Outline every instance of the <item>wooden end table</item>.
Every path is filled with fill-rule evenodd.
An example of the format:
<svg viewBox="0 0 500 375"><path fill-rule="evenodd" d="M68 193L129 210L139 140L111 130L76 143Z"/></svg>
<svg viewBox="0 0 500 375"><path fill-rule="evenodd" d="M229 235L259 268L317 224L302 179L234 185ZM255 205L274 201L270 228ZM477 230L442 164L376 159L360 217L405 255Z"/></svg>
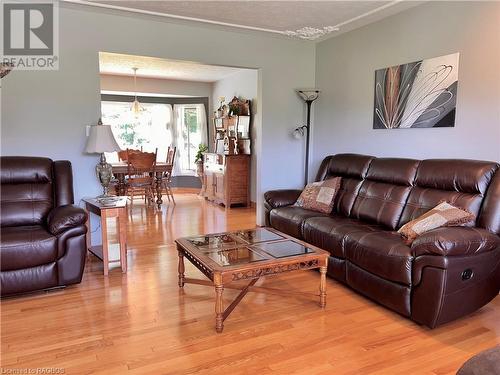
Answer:
<svg viewBox="0 0 500 375"><path fill-rule="evenodd" d="M179 259L178 268L178 284L181 289L187 283L211 286L215 288L215 318L216 322L215 327L218 333L223 332L223 323L241 300L250 291L261 292L275 294L306 295L319 297L319 304L323 309L326 304L326 276L329 253L271 228L256 228L258 229L204 235L182 238L176 240ZM320 276L319 294L300 292L266 287L254 286L260 277L288 272L319 268ZM184 257L186 258L210 280L202 280L185 277ZM225 288L242 290L230 305L224 310L222 295ZM244 286L230 285L233 281L250 280L248 284Z"/></svg>
<svg viewBox="0 0 500 375"><path fill-rule="evenodd" d="M92 246L91 241L91 233L90 216L89 214L86 224L88 230L87 235L87 250L103 261L104 265L104 275L107 276L109 272L109 264L114 262L109 260L109 255L107 222L106 218L116 217L118 222L117 232L118 231L120 254L120 263L123 274L127 272L127 246L126 242L127 210L127 197L122 195L114 205L103 205L95 198L84 198L86 213L93 213L100 216L101 231L102 239L102 245Z"/></svg>

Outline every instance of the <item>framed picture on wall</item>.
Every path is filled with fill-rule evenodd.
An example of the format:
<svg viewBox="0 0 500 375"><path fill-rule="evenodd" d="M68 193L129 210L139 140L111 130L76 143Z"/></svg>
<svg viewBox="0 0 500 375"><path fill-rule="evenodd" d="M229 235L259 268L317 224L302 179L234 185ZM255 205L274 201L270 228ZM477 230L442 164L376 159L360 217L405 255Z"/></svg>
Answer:
<svg viewBox="0 0 500 375"><path fill-rule="evenodd" d="M224 152L224 139L216 139L215 152L219 154L225 153Z"/></svg>
<svg viewBox="0 0 500 375"><path fill-rule="evenodd" d="M215 118L214 121L214 125L216 129L222 129L224 128L223 123L223 119L221 118Z"/></svg>
<svg viewBox="0 0 500 375"><path fill-rule="evenodd" d="M250 116L238 116L237 133L239 138L249 138L250 126Z"/></svg>
<svg viewBox="0 0 500 375"><path fill-rule="evenodd" d="M381 69L375 71L375 80L373 129L398 129L444 127L454 127L458 81L459 53L447 55Z"/></svg>

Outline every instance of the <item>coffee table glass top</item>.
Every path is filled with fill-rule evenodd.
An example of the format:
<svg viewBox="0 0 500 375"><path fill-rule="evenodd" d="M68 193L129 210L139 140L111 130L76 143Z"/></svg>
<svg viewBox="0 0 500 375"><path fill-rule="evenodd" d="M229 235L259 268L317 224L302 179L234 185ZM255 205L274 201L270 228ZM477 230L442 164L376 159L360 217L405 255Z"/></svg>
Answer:
<svg viewBox="0 0 500 375"><path fill-rule="evenodd" d="M190 237L184 239L194 246L196 251L223 267L246 264L275 259L297 256L315 253L313 249L291 239L288 239L279 233L263 228L258 228L254 229L218 234L212 234Z"/></svg>
<svg viewBox="0 0 500 375"><path fill-rule="evenodd" d="M241 245L245 245L246 242L228 233L222 234L210 234L202 236L191 237L187 239L190 243L199 248L203 250L208 249L216 249L236 247Z"/></svg>
<svg viewBox="0 0 500 375"><path fill-rule="evenodd" d="M309 253L313 253L315 251L301 244L291 240L287 240L285 241L269 242L256 245L252 246L252 248L256 248L263 251L268 254L276 258L281 258L300 255L304 255Z"/></svg>
<svg viewBox="0 0 500 375"><path fill-rule="evenodd" d="M286 239L284 237L267 229L263 228L256 228L256 229L240 231L234 232L235 236L241 239L250 244L258 243L262 242L280 240Z"/></svg>
<svg viewBox="0 0 500 375"><path fill-rule="evenodd" d="M239 247L237 248L220 250L216 251L210 251L204 252L207 256L221 266L231 266L241 264L245 264L272 259L265 254L261 254L255 251L248 247Z"/></svg>

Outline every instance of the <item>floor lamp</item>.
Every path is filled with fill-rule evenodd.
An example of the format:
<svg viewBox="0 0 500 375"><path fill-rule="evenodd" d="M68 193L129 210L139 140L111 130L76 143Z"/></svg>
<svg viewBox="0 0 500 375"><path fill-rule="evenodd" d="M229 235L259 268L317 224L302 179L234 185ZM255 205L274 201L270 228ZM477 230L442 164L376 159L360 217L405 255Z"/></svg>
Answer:
<svg viewBox="0 0 500 375"><path fill-rule="evenodd" d="M309 153L310 136L311 118L311 108L312 104L319 96L320 90L316 89L303 89L301 90L297 90L297 92L307 105L307 117L306 124L296 128L293 133L296 138L300 138L306 134L306 144L305 165L305 169L304 186L306 186L308 182Z"/></svg>

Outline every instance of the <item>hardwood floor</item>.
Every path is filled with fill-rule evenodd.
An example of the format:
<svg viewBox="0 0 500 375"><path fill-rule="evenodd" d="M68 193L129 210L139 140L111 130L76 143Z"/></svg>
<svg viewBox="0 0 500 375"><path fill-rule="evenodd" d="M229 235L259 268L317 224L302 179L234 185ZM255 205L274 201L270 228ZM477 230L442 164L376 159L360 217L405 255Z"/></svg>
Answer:
<svg viewBox="0 0 500 375"><path fill-rule="evenodd" d="M128 225L128 274L122 274L118 266L111 270L107 278L102 275L102 263L94 258L88 263L82 284L61 290L1 300L1 369L49 368L64 369L65 374L226 374L250 373L267 374L454 374L461 364L475 353L500 343L500 297L474 315L434 330L423 328L373 303L331 279L327 280L327 305L325 310L319 309L317 299L300 298L254 293L248 294L227 320L222 334L216 334L214 328L214 291L208 287L188 284L181 292L177 285L177 253L173 244L175 238L199 233L251 228L255 222L255 210L248 208L226 210L208 203L193 194L176 195L177 206L159 212L135 202ZM319 284L319 273L305 271L259 281L257 285L315 291ZM186 277L202 277L200 273L186 261ZM229 289L224 292L228 302L239 292Z"/></svg>

